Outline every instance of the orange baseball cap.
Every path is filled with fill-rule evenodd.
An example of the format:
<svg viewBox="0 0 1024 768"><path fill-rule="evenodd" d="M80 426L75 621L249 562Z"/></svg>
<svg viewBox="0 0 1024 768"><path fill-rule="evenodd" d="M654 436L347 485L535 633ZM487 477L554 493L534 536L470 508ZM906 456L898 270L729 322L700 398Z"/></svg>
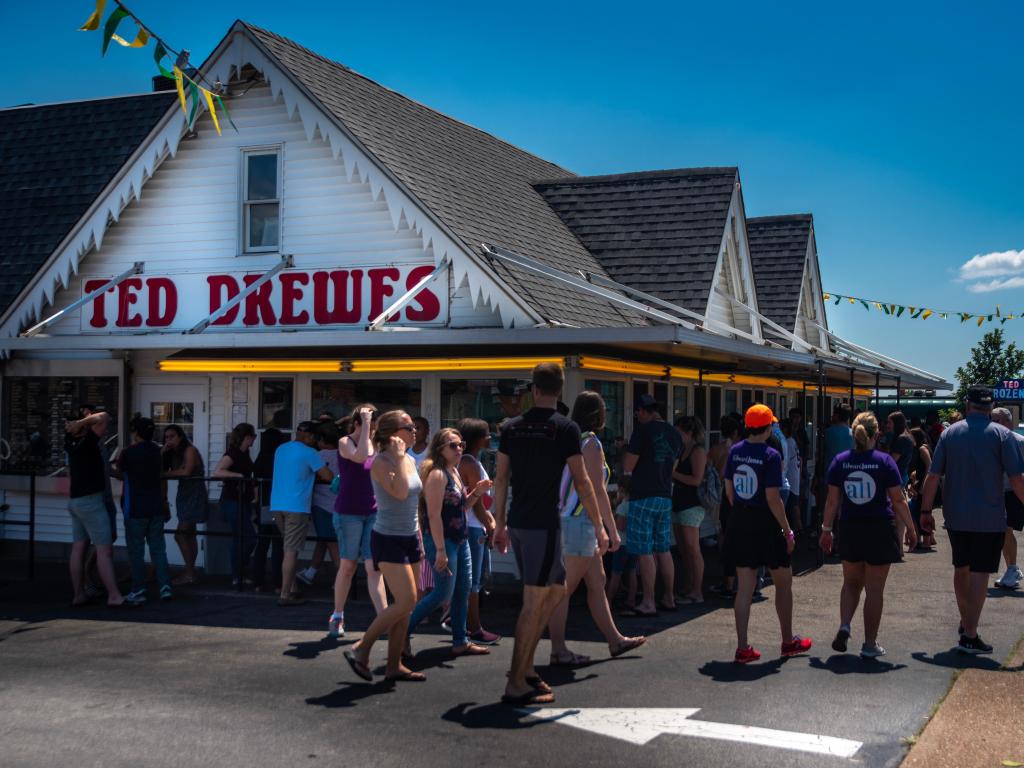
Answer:
<svg viewBox="0 0 1024 768"><path fill-rule="evenodd" d="M761 404L753 404L745 413L744 421L747 428L756 429L771 425L775 419L773 412L768 406Z"/></svg>

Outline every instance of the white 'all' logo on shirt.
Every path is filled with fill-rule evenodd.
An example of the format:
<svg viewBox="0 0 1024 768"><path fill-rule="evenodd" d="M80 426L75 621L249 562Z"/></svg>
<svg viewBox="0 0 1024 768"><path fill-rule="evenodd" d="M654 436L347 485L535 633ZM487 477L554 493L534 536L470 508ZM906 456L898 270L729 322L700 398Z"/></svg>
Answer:
<svg viewBox="0 0 1024 768"><path fill-rule="evenodd" d="M844 490L848 499L855 504L862 505L867 503L873 499L876 493L877 487L874 478L869 474L863 471L854 471L848 476L844 482Z"/></svg>
<svg viewBox="0 0 1024 768"><path fill-rule="evenodd" d="M740 464L735 468L733 479L733 485L735 493L742 499L749 500L755 496L758 490L758 479L756 471L750 466L745 464Z"/></svg>

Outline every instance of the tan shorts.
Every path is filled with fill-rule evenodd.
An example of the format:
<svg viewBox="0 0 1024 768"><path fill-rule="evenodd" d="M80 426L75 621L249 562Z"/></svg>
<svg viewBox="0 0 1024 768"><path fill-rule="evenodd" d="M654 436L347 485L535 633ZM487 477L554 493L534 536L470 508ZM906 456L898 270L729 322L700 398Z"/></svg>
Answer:
<svg viewBox="0 0 1024 768"><path fill-rule="evenodd" d="M304 547L311 516L310 514L289 512L273 512L273 518L283 537L283 547L285 551L300 552Z"/></svg>

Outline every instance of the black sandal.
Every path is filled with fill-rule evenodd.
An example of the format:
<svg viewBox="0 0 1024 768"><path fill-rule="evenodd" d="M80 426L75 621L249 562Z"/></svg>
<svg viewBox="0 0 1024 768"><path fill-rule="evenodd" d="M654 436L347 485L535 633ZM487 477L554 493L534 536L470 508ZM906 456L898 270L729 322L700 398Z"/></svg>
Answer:
<svg viewBox="0 0 1024 768"><path fill-rule="evenodd" d="M362 679L369 682L373 682L373 677L372 673L367 665L359 661L351 650L347 650L342 654L354 673Z"/></svg>

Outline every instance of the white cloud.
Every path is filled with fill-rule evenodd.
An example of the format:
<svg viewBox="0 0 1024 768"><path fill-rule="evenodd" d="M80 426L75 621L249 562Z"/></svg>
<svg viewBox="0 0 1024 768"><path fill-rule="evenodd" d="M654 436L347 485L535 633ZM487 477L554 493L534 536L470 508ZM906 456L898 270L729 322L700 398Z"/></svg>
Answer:
<svg viewBox="0 0 1024 768"><path fill-rule="evenodd" d="M1009 250L1001 252L994 252L976 255L959 267L959 275L961 280L975 280L983 278L991 278L1024 273L1024 250ZM969 287L973 292L984 292L999 289L1005 287L1020 287L1023 283L1019 283L1015 285L998 285L994 287L983 288ZM998 281L994 280L984 285L995 285Z"/></svg>
<svg viewBox="0 0 1024 768"><path fill-rule="evenodd" d="M972 283L967 286L968 291L975 293L986 293L1001 290L1019 288L1024 287L1024 276L1016 276L1012 277L995 279L989 281Z"/></svg>

